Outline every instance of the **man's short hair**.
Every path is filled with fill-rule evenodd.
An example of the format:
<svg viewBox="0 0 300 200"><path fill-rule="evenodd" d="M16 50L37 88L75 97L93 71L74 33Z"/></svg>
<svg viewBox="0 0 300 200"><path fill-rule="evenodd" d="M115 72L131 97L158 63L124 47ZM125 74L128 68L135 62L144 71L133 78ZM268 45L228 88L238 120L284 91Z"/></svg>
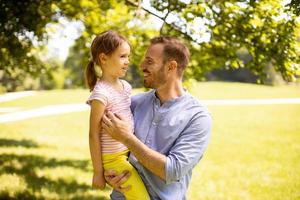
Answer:
<svg viewBox="0 0 300 200"><path fill-rule="evenodd" d="M182 76L185 69L189 61L190 55L190 54L189 50L185 44L178 39L174 37L166 36L161 36L150 39L151 45L158 44L162 44L163 46L163 63L166 63L167 61L174 60L176 61L178 65L178 69L177 71L179 76Z"/></svg>

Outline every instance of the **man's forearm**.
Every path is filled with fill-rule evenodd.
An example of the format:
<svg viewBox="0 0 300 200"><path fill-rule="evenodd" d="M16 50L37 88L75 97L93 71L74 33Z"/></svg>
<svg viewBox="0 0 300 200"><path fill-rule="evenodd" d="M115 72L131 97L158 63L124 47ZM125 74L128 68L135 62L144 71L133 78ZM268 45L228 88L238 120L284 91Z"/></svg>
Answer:
<svg viewBox="0 0 300 200"><path fill-rule="evenodd" d="M139 140L136 136L132 135L132 137L128 138L124 143L134 155L138 160L141 164L153 173L158 176L162 179L164 180L166 179L165 168L166 160L166 156L155 151L151 149Z"/></svg>

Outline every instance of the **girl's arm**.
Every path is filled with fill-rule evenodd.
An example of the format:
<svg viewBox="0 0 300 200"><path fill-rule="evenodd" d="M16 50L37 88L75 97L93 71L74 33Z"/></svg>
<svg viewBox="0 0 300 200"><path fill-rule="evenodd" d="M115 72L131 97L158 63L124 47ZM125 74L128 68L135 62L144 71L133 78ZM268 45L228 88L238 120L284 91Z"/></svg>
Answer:
<svg viewBox="0 0 300 200"><path fill-rule="evenodd" d="M89 141L90 151L93 167L94 172L92 185L97 188L104 189L105 187L104 170L102 164L101 149L100 140L101 120L105 110L105 105L99 101L97 100L92 100L91 102L91 106L89 132Z"/></svg>

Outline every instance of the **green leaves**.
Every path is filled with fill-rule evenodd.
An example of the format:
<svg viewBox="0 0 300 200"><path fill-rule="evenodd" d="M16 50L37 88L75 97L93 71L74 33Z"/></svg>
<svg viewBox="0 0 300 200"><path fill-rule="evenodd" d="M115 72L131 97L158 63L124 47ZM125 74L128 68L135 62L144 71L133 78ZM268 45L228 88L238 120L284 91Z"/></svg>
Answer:
<svg viewBox="0 0 300 200"><path fill-rule="evenodd" d="M140 79L138 67L151 38L160 34L183 38L189 46L191 53L191 61L185 77L202 80L205 73L217 69L231 69L246 68L260 76L260 82L264 81L267 72L266 68L270 65L288 81L293 81L300 73L300 48L299 39L300 35L299 14L299 0L292 0L290 4L284 5L281 0L241 1L231 0L227 1L215 0L189 2L178 0L156 1L150 0L151 9L141 7L144 5L131 0L120 1L114 0L103 1L97 0L83 0L75 1L71 0L53 1L48 0L8 1L0 0L0 41L1 45L0 52L0 81L2 85L10 84L9 90L15 90L18 84L22 84L23 77L37 77L41 74L49 74L51 70L57 69L40 61L37 55L41 45L45 45L47 39L46 24L56 22L62 15L72 20L79 20L83 23L85 28L73 47L65 64L65 70L69 71L69 78L76 88L84 85L84 69L89 58L89 49L91 42L95 35L105 30L112 29L118 31L127 37L132 46L131 70L127 78L135 85L140 85ZM152 16L156 15L164 21L163 27L158 31L153 24L160 22L153 20Z"/></svg>
<svg viewBox="0 0 300 200"><path fill-rule="evenodd" d="M227 1L211 0L197 3L192 2L178 10L172 10L172 12L183 13L181 15L186 23L184 26L192 28L195 24L194 22L197 17L202 19L203 23L198 26L198 31L179 31L166 24L163 30L162 34L172 34L175 36L183 37L189 42L195 42L200 44L201 48L195 48L191 45L192 60L191 64L192 72L188 73L187 78L204 76L204 72L212 70L216 68L239 68L243 67L248 68L255 74L259 75L262 82L266 76L266 67L270 61L276 70L288 81L293 81L299 72L299 61L300 56L297 47L299 48L299 20L294 13L286 9L285 5L280 0L266 1ZM206 42L202 42L198 40L191 41L194 38L203 37L202 31L205 30L211 34L210 40ZM252 58L248 61L238 58L238 53L242 48L247 49L246 53ZM159 6L153 4L153 6L159 9ZM168 1L170 5L174 1Z"/></svg>

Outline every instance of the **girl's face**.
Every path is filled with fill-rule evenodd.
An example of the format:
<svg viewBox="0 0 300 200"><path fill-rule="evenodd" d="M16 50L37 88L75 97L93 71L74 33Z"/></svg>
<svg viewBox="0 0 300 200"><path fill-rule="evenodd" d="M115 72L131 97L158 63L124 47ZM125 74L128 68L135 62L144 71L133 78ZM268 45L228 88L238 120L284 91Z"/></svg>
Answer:
<svg viewBox="0 0 300 200"><path fill-rule="evenodd" d="M130 48L129 44L125 41L121 43L121 45L110 55L106 55L104 56L105 58L102 63L102 71L108 75L112 76L116 78L124 77L125 76L128 69L129 64Z"/></svg>

